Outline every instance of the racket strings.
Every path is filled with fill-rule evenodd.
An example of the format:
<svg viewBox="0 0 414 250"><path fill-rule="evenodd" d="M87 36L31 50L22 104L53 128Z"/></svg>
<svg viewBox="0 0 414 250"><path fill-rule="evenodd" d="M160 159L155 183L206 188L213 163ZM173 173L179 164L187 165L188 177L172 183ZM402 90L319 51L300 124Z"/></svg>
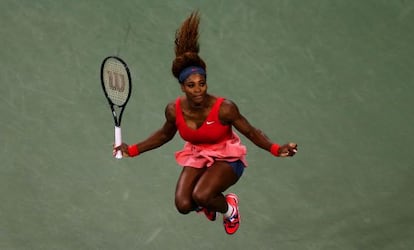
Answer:
<svg viewBox="0 0 414 250"><path fill-rule="evenodd" d="M108 97L115 105L120 106L124 105L128 98L130 90L129 87L129 80L130 82L129 76L123 64L115 60L108 60L105 64L103 69L104 79L104 86L107 93Z"/></svg>

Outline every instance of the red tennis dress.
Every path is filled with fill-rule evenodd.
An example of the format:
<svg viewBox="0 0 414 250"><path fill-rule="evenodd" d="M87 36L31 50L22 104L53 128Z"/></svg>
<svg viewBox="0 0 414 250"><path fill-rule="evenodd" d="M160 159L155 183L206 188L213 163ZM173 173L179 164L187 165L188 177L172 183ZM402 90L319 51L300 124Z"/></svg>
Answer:
<svg viewBox="0 0 414 250"><path fill-rule="evenodd" d="M231 162L241 160L247 167L246 155L247 151L245 146L241 144L241 141L238 135L232 130L232 126L220 124L219 115L219 110L224 98L218 98L212 108L206 119L198 129L189 128L186 123L180 106L180 98L177 98L175 107L176 111L176 126L180 135L186 142L183 149L175 153L175 157L178 164L182 166L187 166L197 168L209 167L216 161L226 161Z"/></svg>

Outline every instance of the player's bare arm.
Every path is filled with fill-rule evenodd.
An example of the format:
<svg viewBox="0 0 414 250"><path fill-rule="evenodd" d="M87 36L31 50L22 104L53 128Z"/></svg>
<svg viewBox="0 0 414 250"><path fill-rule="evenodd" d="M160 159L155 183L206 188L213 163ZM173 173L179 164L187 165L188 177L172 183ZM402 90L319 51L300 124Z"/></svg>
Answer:
<svg viewBox="0 0 414 250"><path fill-rule="evenodd" d="M241 133L245 136L256 145L261 148L265 150L269 150L274 143L260 130L251 125L247 119L241 114L236 104L229 100L223 101L220 111L220 118L224 124L231 124ZM286 143L288 144L281 145L279 149L279 155L283 157L289 156L293 156L297 151L297 143Z"/></svg>
<svg viewBox="0 0 414 250"><path fill-rule="evenodd" d="M261 148L267 150L271 147L272 143L266 135L260 130L251 125L248 121L240 112L236 104L229 100L225 100L222 104L220 111L220 118L223 123L232 125L241 133L256 145Z"/></svg>
<svg viewBox="0 0 414 250"><path fill-rule="evenodd" d="M166 143L172 139L176 133L177 129L175 125L175 108L173 103L170 103L166 106L165 111L165 117L166 119L162 127L155 132L151 135L145 140L137 144L138 148L140 149L140 153L154 149L159 147Z"/></svg>
<svg viewBox="0 0 414 250"><path fill-rule="evenodd" d="M169 103L165 109L165 115L166 119L162 127L149 136L148 138L136 144L136 146L139 150L140 154L147 151L157 148L163 145L172 139L176 133L177 129L175 125L175 108L173 103ZM124 156L129 156L128 144L123 143L119 147L115 147L114 152L117 150L121 150Z"/></svg>

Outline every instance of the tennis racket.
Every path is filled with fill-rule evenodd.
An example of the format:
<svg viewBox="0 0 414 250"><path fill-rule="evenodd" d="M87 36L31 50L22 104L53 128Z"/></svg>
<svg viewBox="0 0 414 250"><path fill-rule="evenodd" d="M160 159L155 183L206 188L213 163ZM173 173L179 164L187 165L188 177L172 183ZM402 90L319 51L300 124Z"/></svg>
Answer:
<svg viewBox="0 0 414 250"><path fill-rule="evenodd" d="M101 67L101 82L104 93L107 99L112 112L113 117L115 125L115 141L114 145L118 146L122 144L121 124L122 116L129 98L130 98L132 85L131 84L131 77L130 72L126 63L120 58L116 56L109 56L103 60ZM118 159L122 158L122 151L117 151L115 157Z"/></svg>

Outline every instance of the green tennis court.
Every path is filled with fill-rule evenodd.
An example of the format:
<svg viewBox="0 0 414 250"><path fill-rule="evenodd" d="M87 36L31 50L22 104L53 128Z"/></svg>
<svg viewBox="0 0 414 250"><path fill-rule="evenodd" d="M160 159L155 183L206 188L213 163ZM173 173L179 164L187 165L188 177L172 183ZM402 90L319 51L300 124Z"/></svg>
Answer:
<svg viewBox="0 0 414 250"><path fill-rule="evenodd" d="M77 250L181 249L374 250L414 250L414 162L413 158L414 92L414 2L377 0L300 0L154 1L130 0L121 1L3 0L0 4L0 83L2 96L0 100L0 250L42 249ZM293 141L299 144L299 153L292 159L276 158L241 138L248 147L249 166L240 181L231 190L239 195L242 220L239 231L233 236L226 235L220 220L212 223L199 214L180 215L174 207L174 189L180 170L174 159L174 152L182 148L183 142L178 135L163 147L135 158L118 160L112 158L113 121L100 85L100 64L106 56L118 54L130 65L133 91L122 121L123 140L128 143L134 143L146 137L163 123L165 105L182 93L169 70L174 57L173 46L174 32L189 13L197 8L201 13L201 55L208 64L209 92L232 99L251 123L279 143Z"/></svg>

